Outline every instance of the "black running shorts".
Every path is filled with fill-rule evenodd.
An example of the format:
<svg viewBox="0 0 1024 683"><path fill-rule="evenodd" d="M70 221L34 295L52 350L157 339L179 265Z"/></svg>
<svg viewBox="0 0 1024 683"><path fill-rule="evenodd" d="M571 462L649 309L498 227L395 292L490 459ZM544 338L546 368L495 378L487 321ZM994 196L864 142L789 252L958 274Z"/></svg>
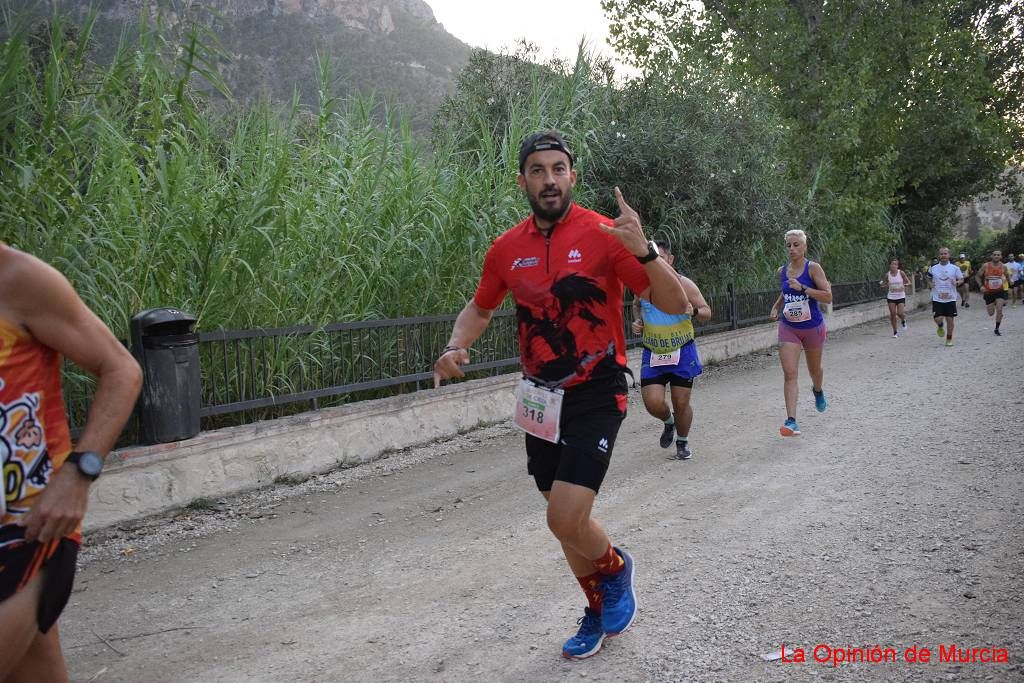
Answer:
<svg viewBox="0 0 1024 683"><path fill-rule="evenodd" d="M37 617L39 631L45 634L55 624L66 605L72 591L79 545L73 539L63 538L44 544L33 542L23 542L10 545L0 550L0 602L4 601L26 586L41 571L43 582Z"/></svg>
<svg viewBox="0 0 1024 683"><path fill-rule="evenodd" d="M613 380L597 380L567 390L563 402L560 426L560 439L558 445L526 434L527 472L534 477L538 489L543 492L550 491L555 480L584 486L598 492L607 471L618 430L626 413L627 386L624 376L620 375Z"/></svg>
<svg viewBox="0 0 1024 683"><path fill-rule="evenodd" d="M693 388L693 378L685 377L675 373L666 373L653 377L641 378L641 386L656 385L664 386L668 383L673 387Z"/></svg>
<svg viewBox="0 0 1024 683"><path fill-rule="evenodd" d="M956 317L957 315L956 302L940 302L932 301L932 305L933 317Z"/></svg>
<svg viewBox="0 0 1024 683"><path fill-rule="evenodd" d="M1008 292L1005 290L998 290L994 292L983 292L984 301L986 305L990 305L994 304L996 300L1008 300Z"/></svg>

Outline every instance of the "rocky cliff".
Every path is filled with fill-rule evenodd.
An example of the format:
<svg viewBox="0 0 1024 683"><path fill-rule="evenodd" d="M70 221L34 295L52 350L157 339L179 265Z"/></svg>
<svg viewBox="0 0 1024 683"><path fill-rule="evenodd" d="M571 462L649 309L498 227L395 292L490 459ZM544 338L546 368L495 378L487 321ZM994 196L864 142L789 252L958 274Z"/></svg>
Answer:
<svg viewBox="0 0 1024 683"><path fill-rule="evenodd" d="M159 10L177 16L203 9L212 9L223 17L234 18L252 17L267 13L273 16L290 15L301 15L309 18L334 17L341 20L345 25L358 30L389 32L394 28L390 11L396 10L427 24L437 23L430 5L420 0L201 0L107 0L97 3L103 18L135 22L144 12L154 16ZM80 14L88 9L90 3L77 0L37 0L33 2L16 3L24 6L30 4L49 11L58 8L70 9Z"/></svg>
<svg viewBox="0 0 1024 683"><path fill-rule="evenodd" d="M162 10L172 23L182 16L198 10L211 9L225 18L236 19L254 17L266 14L271 16L296 15L312 19L330 17L338 19L347 27L357 30L388 34L394 30L393 9L426 24L437 24L430 6L421 0L204 0L200 2L193 0L109 0L98 4L103 18L124 21L136 21L144 12L153 15ZM88 8L88 3L65 0L44 0L35 4L44 5L51 9L55 7L69 7L80 14Z"/></svg>
<svg viewBox="0 0 1024 683"><path fill-rule="evenodd" d="M196 21L212 29L230 59L220 67L236 98L246 99L265 94L287 103L296 89L305 103L314 104L317 98L315 70L317 52L330 58L332 79L337 96L371 92L404 105L416 127L424 129L430 126L430 117L445 94L451 90L471 48L446 32L424 0L98 0L99 14L94 38L100 58L111 55L124 25L132 31L142 17L160 15L165 26L182 28ZM80 21L87 14L91 0L21 0L14 8L43 15L57 9Z"/></svg>

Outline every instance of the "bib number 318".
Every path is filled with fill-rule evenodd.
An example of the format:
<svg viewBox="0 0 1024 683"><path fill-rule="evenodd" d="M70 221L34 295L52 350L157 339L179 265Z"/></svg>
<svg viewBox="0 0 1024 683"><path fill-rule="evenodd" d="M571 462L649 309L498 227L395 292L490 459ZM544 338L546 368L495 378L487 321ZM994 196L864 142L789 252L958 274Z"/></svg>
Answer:
<svg viewBox="0 0 1024 683"><path fill-rule="evenodd" d="M564 392L560 390L553 390L538 386L523 378L520 382L516 392L516 403L514 421L516 427L529 434L552 443L558 443L560 432L560 416Z"/></svg>

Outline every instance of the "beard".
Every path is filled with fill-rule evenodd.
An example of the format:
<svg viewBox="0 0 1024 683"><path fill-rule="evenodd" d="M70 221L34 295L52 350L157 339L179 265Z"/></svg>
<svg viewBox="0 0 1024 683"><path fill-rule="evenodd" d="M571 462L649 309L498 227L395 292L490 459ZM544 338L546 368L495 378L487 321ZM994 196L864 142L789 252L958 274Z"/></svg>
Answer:
<svg viewBox="0 0 1024 683"><path fill-rule="evenodd" d="M560 205L553 209L547 209L541 202L540 195L535 196L528 193L527 196L531 209L536 217L546 221L556 221L563 217L568 209L572 201L572 193L571 190L565 193L563 200Z"/></svg>

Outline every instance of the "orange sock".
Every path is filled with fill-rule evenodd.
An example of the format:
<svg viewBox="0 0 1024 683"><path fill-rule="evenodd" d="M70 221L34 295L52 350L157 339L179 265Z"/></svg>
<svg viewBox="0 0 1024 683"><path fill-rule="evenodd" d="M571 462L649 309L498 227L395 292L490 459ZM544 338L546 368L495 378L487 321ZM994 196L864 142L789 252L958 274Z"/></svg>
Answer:
<svg viewBox="0 0 1024 683"><path fill-rule="evenodd" d="M601 574L608 575L616 574L624 568L625 563L621 556L616 552L610 543L606 553L596 560L593 561L594 565Z"/></svg>
<svg viewBox="0 0 1024 683"><path fill-rule="evenodd" d="M588 576L576 577L584 591L588 600L589 606L594 612L600 614L601 610L602 594L600 587L600 577L599 573L595 573Z"/></svg>

